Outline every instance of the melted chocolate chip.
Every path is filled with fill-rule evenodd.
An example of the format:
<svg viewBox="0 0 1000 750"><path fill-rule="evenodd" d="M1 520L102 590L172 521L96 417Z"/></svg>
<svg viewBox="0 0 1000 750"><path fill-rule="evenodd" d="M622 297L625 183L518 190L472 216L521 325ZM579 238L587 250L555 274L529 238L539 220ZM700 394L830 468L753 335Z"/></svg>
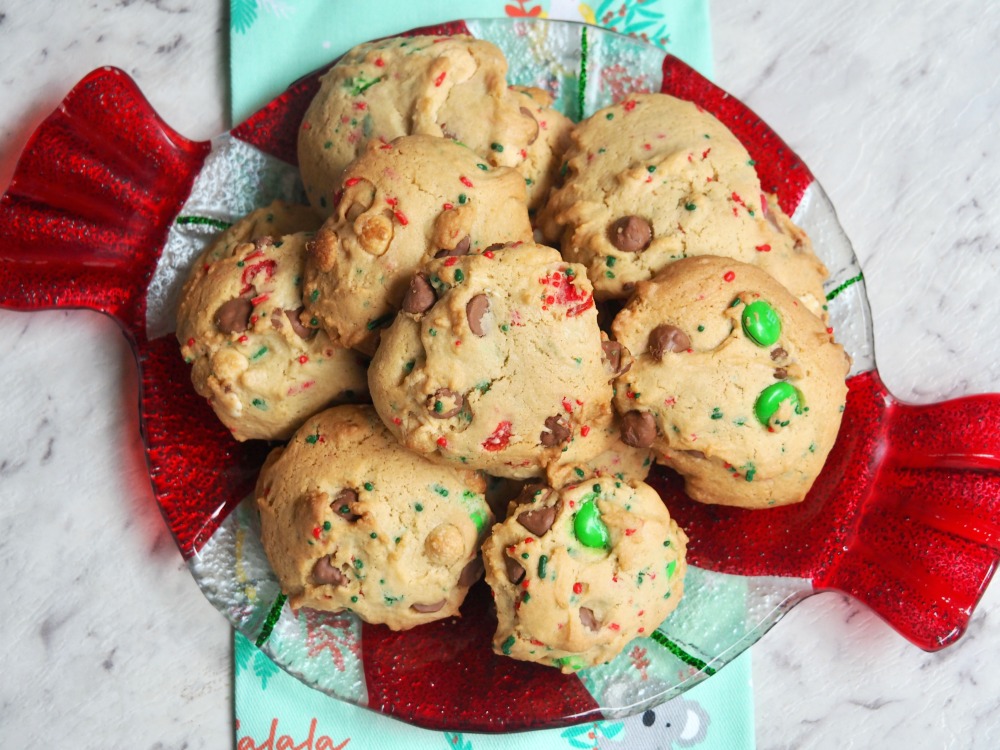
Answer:
<svg viewBox="0 0 1000 750"><path fill-rule="evenodd" d="M214 322L217 328L224 333L241 333L247 330L253 307L252 303L249 299L242 297L237 297L222 304L215 313Z"/></svg>
<svg viewBox="0 0 1000 750"><path fill-rule="evenodd" d="M622 362L628 359L628 350L620 343L616 341L606 340L602 342L603 361L606 367L613 377L617 377L630 369L632 363L628 362L623 368Z"/></svg>
<svg viewBox="0 0 1000 750"><path fill-rule="evenodd" d="M580 607L579 612L579 616L582 624L590 630L596 632L600 629L600 625L597 620L592 609L585 607Z"/></svg>
<svg viewBox="0 0 1000 750"><path fill-rule="evenodd" d="M646 220L638 216L630 215L618 219L610 226L609 237L611 244L620 251L635 253L644 251L650 244L653 236L651 224Z"/></svg>
<svg viewBox="0 0 1000 750"><path fill-rule="evenodd" d="M494 243L488 246L485 251L489 251L491 252L496 251L503 250L508 247L508 243L497 242L499 243Z"/></svg>
<svg viewBox="0 0 1000 750"><path fill-rule="evenodd" d="M316 335L317 329L308 327L302 324L300 316L305 307L300 307L294 310L285 310L284 312L286 317L290 323L292 328L299 337L303 339L310 339Z"/></svg>
<svg viewBox="0 0 1000 750"><path fill-rule="evenodd" d="M777 361L785 358L788 356L786 350L780 347L777 347L770 352L770 356L773 361Z"/></svg>
<svg viewBox="0 0 1000 750"><path fill-rule="evenodd" d="M336 587L344 585L348 582L347 576L338 568L333 565L331 556L328 555L320 559L314 564L311 577L314 584L319 585L331 585Z"/></svg>
<svg viewBox="0 0 1000 750"><path fill-rule="evenodd" d="M786 368L782 367L775 369L773 375L775 379L780 380L784 380L788 378L788 373Z"/></svg>
<svg viewBox="0 0 1000 750"><path fill-rule="evenodd" d="M520 583L526 574L525 568L515 560L504 554L504 561L506 572L508 579L511 583L516 585Z"/></svg>
<svg viewBox="0 0 1000 750"><path fill-rule="evenodd" d="M361 516L353 512L353 507L358 500L358 496L357 492L349 488L344 488L338 494L330 503L330 507L337 516L349 522L353 523L357 521Z"/></svg>
<svg viewBox="0 0 1000 750"><path fill-rule="evenodd" d="M428 604L420 603L412 604L411 609L420 613L433 613L441 610L447 602L446 598L437 602Z"/></svg>
<svg viewBox="0 0 1000 750"><path fill-rule="evenodd" d="M451 418L461 412L465 404L464 397L446 388L442 388L435 391L428 401L428 406L431 416L436 418L443 419Z"/></svg>
<svg viewBox="0 0 1000 750"><path fill-rule="evenodd" d="M488 297L484 294L477 294L469 300L466 306L466 314L470 328L474 335L481 337L485 336L485 332L482 326L482 320L484 316L488 311L490 306Z"/></svg>
<svg viewBox="0 0 1000 750"><path fill-rule="evenodd" d="M548 429L540 434L540 442L546 447L555 447L561 445L569 440L572 432L561 415L555 415L547 418L544 422L545 427Z"/></svg>
<svg viewBox="0 0 1000 750"><path fill-rule="evenodd" d="M432 307L436 301L436 295L425 274L417 273L412 278L402 303L402 308L405 312L415 314L423 313Z"/></svg>
<svg viewBox="0 0 1000 750"><path fill-rule="evenodd" d="M647 448L651 446L656 436L656 428L655 419L651 413L631 410L621 418L620 435L622 442L633 447L642 448Z"/></svg>
<svg viewBox="0 0 1000 750"><path fill-rule="evenodd" d="M534 130L533 134L528 141L528 145L532 144L536 141L540 131L540 128L537 120L532 112L526 107L522 106L519 110L522 115L532 120L534 126Z"/></svg>
<svg viewBox="0 0 1000 750"><path fill-rule="evenodd" d="M553 525L557 510L555 506L545 507L521 512L516 518L517 522L530 532L539 537L543 536Z"/></svg>
<svg viewBox="0 0 1000 750"><path fill-rule="evenodd" d="M467 588L478 580L482 573L482 564L479 557L475 557L463 568L458 581L458 585Z"/></svg>
<svg viewBox="0 0 1000 750"><path fill-rule="evenodd" d="M682 330L674 325L664 324L653 329L649 334L648 349L651 356L658 360L662 360L663 356L668 352L679 352L688 350L691 346L690 337Z"/></svg>
<svg viewBox="0 0 1000 750"><path fill-rule="evenodd" d="M468 254L471 246L471 237L467 235L452 249L448 249L442 248L435 254L434 258L440 258L452 256L463 256Z"/></svg>

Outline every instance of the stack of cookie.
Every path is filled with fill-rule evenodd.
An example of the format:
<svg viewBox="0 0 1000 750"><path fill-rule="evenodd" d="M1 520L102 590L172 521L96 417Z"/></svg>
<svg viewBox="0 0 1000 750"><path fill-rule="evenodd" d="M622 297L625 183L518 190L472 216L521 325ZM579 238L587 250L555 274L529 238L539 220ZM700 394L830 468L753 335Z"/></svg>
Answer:
<svg viewBox="0 0 1000 750"><path fill-rule="evenodd" d="M493 646L498 653L571 671L613 659L636 635L653 632L683 596L686 538L645 479L654 461L680 472L692 498L753 509L803 500L835 440L846 393L847 358L826 326L822 287L826 272L805 236L761 189L750 158L732 134L706 112L665 95L632 96L574 126L542 91L507 87L504 55L491 43L459 36L389 39L356 47L326 74L299 132L300 167L311 209L276 204L255 212L224 234L193 267L178 314L178 336L195 385L237 439L291 440L271 453L256 485L265 550L293 607L354 611L365 620L400 630L457 613L470 585L483 574L493 590L499 620Z"/></svg>

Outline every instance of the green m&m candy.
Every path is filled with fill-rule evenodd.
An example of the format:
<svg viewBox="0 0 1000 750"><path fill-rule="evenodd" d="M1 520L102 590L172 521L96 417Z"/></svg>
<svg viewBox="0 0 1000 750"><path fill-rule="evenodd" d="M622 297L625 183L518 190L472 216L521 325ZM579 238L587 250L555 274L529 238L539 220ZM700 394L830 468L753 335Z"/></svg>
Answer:
<svg viewBox="0 0 1000 750"><path fill-rule="evenodd" d="M801 395L795 387L786 381L781 381L769 386L762 391L755 402L754 411L758 420L765 426L771 426L771 420L777 413L784 403L788 402L795 414L802 414ZM789 423L785 421L776 424L775 426L785 426Z"/></svg>
<svg viewBox="0 0 1000 750"><path fill-rule="evenodd" d="M574 519L574 532L576 537L584 546L594 548L605 548L609 546L610 540L607 527L601 519L599 510L594 500L587 500L581 507Z"/></svg>
<svg viewBox="0 0 1000 750"><path fill-rule="evenodd" d="M781 320L774 308L767 302L763 300L757 300L747 305L744 309L741 317L743 330L748 337L758 345L762 347L770 346L777 342L781 333Z"/></svg>

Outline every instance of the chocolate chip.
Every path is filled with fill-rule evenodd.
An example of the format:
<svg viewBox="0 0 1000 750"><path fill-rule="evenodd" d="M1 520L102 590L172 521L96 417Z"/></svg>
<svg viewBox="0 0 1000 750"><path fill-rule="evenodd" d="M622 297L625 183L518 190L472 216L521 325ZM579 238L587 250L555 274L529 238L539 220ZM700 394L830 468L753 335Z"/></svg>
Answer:
<svg viewBox="0 0 1000 750"><path fill-rule="evenodd" d="M445 419L453 417L461 412L465 404L464 397L446 388L442 388L437 390L428 400L428 406L431 416L441 419Z"/></svg>
<svg viewBox="0 0 1000 750"><path fill-rule="evenodd" d="M609 232L609 238L613 246L623 252L629 252L636 253L641 252L648 247L652 239L652 227L648 221L638 216L630 215L618 219L611 226Z"/></svg>
<svg viewBox="0 0 1000 750"><path fill-rule="evenodd" d="M786 368L782 367L775 369L773 375L775 379L780 380L784 380L788 378L788 373Z"/></svg>
<svg viewBox="0 0 1000 750"><path fill-rule="evenodd" d="M433 289L425 274L417 273L412 278L402 303L402 308L405 312L415 314L423 313L432 307L436 301L436 296Z"/></svg>
<svg viewBox="0 0 1000 750"><path fill-rule="evenodd" d="M631 367L631 362L627 362L625 366L622 366L622 362L628 360L629 356L628 350L620 343L616 341L604 340L602 344L603 360L607 370L615 377L628 371Z"/></svg>
<svg viewBox="0 0 1000 750"><path fill-rule="evenodd" d="M241 333L247 330L253 307L252 303L249 299L242 297L237 297L222 304L215 313L214 322L217 328L224 333Z"/></svg>
<svg viewBox="0 0 1000 750"><path fill-rule="evenodd" d="M467 588L469 587L479 579L482 573L482 564L478 556L469 561L463 569L458 580L458 585Z"/></svg>
<svg viewBox="0 0 1000 750"><path fill-rule="evenodd" d="M544 535L553 525L557 510L556 506L549 506L521 512L516 518L517 522L530 532L539 537Z"/></svg>
<svg viewBox="0 0 1000 750"><path fill-rule="evenodd" d="M572 432L561 415L548 417L544 422L544 426L549 429L540 433L540 442L546 447L556 447L568 441Z"/></svg>
<svg viewBox="0 0 1000 750"><path fill-rule="evenodd" d="M491 252L503 250L507 248L509 243L497 242L499 243L493 243L486 248L484 252Z"/></svg>
<svg viewBox="0 0 1000 750"><path fill-rule="evenodd" d="M648 351L656 360L661 360L666 352L680 352L690 349L691 343L690 339L684 331L674 325L664 324L653 329L649 334Z"/></svg>
<svg viewBox="0 0 1000 750"><path fill-rule="evenodd" d="M656 436L656 426L655 419L651 413L631 410L621 418L620 435L622 442L633 447L642 448L647 448L651 446Z"/></svg>
<svg viewBox="0 0 1000 750"><path fill-rule="evenodd" d="M519 110L522 115L532 120L534 125L534 133L528 141L528 145L532 144L536 141L539 134L540 128L537 120L531 111L526 107L522 106Z"/></svg>
<svg viewBox="0 0 1000 750"><path fill-rule="evenodd" d="M504 561L506 572L508 579L511 583L516 585L520 583L526 574L525 568L515 560L504 554Z"/></svg>
<svg viewBox="0 0 1000 750"><path fill-rule="evenodd" d="M285 310L284 312L286 317L290 323L292 328L299 337L303 339L310 339L316 335L317 329L308 327L302 324L300 316L304 309L302 306L294 310Z"/></svg>
<svg viewBox="0 0 1000 750"><path fill-rule="evenodd" d="M785 358L788 356L786 350L780 347L777 347L770 352L770 356L773 361L777 361Z"/></svg>
<svg viewBox="0 0 1000 750"><path fill-rule="evenodd" d="M466 306L466 314L471 331L478 337L485 337L485 332L482 326L482 319L488 311L490 306L488 297L484 294L477 294L469 300Z"/></svg>
<svg viewBox="0 0 1000 750"><path fill-rule="evenodd" d="M440 611L444 607L447 602L446 598L434 603L428 604L419 603L411 605L411 609L420 613L432 613Z"/></svg>
<svg viewBox="0 0 1000 750"><path fill-rule="evenodd" d="M312 582L317 585L332 585L336 587L344 585L348 582L347 576L338 568L332 564L332 557L329 555L318 560L313 567L312 572Z"/></svg>
<svg viewBox="0 0 1000 750"><path fill-rule="evenodd" d="M349 488L343 488L330 504L330 508L338 517L342 518L351 523L356 522L361 516L355 513L353 507L358 500L358 496L357 492Z"/></svg>
<svg viewBox="0 0 1000 750"><path fill-rule="evenodd" d="M471 246L471 238L467 234L463 239L459 241L455 247L451 249L441 249L435 254L434 258L439 258L453 256L462 256L467 255Z"/></svg>
<svg viewBox="0 0 1000 750"><path fill-rule="evenodd" d="M597 620L592 609L585 607L580 607L579 612L579 616L582 624L590 630L596 632L600 629L600 625Z"/></svg>

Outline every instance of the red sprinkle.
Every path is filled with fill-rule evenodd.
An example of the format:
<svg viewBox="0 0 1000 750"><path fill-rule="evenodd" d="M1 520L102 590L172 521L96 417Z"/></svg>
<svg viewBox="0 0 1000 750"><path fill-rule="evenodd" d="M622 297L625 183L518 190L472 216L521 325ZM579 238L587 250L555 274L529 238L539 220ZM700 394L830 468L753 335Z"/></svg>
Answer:
<svg viewBox="0 0 1000 750"><path fill-rule="evenodd" d="M446 71L442 71L437 77L434 82L435 87L440 87L444 81L446 76Z"/></svg>
<svg viewBox="0 0 1000 750"><path fill-rule="evenodd" d="M637 104L636 100L629 100L623 103L623 107L627 113L633 111Z"/></svg>
<svg viewBox="0 0 1000 750"><path fill-rule="evenodd" d="M384 67L385 63L383 59L380 57L374 61L374 64L378 67Z"/></svg>
<svg viewBox="0 0 1000 750"><path fill-rule="evenodd" d="M723 278L727 282L732 282L735 278L735 272L731 270L727 271Z"/></svg>
<svg viewBox="0 0 1000 750"><path fill-rule="evenodd" d="M454 266L457 262L458 258L457 256L449 256L444 263L445 267L450 267Z"/></svg>
<svg viewBox="0 0 1000 750"><path fill-rule="evenodd" d="M580 430L581 435L582 437L586 437L589 435L590 431L590 427L587 425L583 425Z"/></svg>
<svg viewBox="0 0 1000 750"><path fill-rule="evenodd" d="M314 538L318 540L320 538L321 534L321 527L317 526L312 530L312 534Z"/></svg>
<svg viewBox="0 0 1000 750"><path fill-rule="evenodd" d="M302 126L302 129L307 131L311 129L311 124L308 122L304 122Z"/></svg>
<svg viewBox="0 0 1000 750"><path fill-rule="evenodd" d="M701 156L702 160L706 159L710 152L711 152L711 148L709 148L703 152Z"/></svg>
<svg viewBox="0 0 1000 750"><path fill-rule="evenodd" d="M447 447L447 439L443 436L438 438L436 442L438 446L443 447Z"/></svg>
<svg viewBox="0 0 1000 750"><path fill-rule="evenodd" d="M345 182L345 187L352 187L360 182L362 178L354 177L350 177Z"/></svg>
<svg viewBox="0 0 1000 750"><path fill-rule="evenodd" d="M299 363L305 365L309 360L308 356L304 355L301 355L298 359Z"/></svg>
<svg viewBox="0 0 1000 750"><path fill-rule="evenodd" d="M832 334L833 333L833 329L832 327L828 327L827 326L826 331L828 334Z"/></svg>
<svg viewBox="0 0 1000 750"><path fill-rule="evenodd" d="M443 210L452 210L454 207L454 205L450 203L445 203L441 206Z"/></svg>
<svg viewBox="0 0 1000 750"><path fill-rule="evenodd" d="M245 335L241 335L237 340L238 343L245 343L248 341L248 337Z"/></svg>
<svg viewBox="0 0 1000 750"><path fill-rule="evenodd" d="M392 421L396 426L401 425L402 419L397 416L398 417L393 417Z"/></svg>
<svg viewBox="0 0 1000 750"><path fill-rule="evenodd" d="M261 303L268 299L268 295L269 294L265 293L251 299L252 305L256 306Z"/></svg>
<svg viewBox="0 0 1000 750"><path fill-rule="evenodd" d="M408 225L408 219L401 211L398 210L394 211L394 217L398 220L400 224L404 226Z"/></svg>
<svg viewBox="0 0 1000 750"><path fill-rule="evenodd" d="M573 592L578 595L582 593L583 589L582 583L578 582L576 582L573 586Z"/></svg>
<svg viewBox="0 0 1000 750"><path fill-rule="evenodd" d="M459 178L461 183L467 187L472 188L474 186L471 180L465 176L462 176Z"/></svg>
<svg viewBox="0 0 1000 750"><path fill-rule="evenodd" d="M510 439L512 435L512 425L510 421L504 420L499 423L490 437L483 441L481 445L487 451L494 452L502 450L508 447Z"/></svg>
<svg viewBox="0 0 1000 750"><path fill-rule="evenodd" d="M770 252L771 248L770 244L757 245L755 249L759 252Z"/></svg>
<svg viewBox="0 0 1000 750"><path fill-rule="evenodd" d="M610 629L616 631L616 632L620 630L620 625L616 623L612 623L608 625Z"/></svg>
<svg viewBox="0 0 1000 750"><path fill-rule="evenodd" d="M636 531L636 529L632 528L629 528L625 529L625 536L629 536L633 535Z"/></svg>
<svg viewBox="0 0 1000 750"><path fill-rule="evenodd" d="M196 342L194 338L189 338L186 343L187 346L190 347L194 346Z"/></svg>
<svg viewBox="0 0 1000 750"><path fill-rule="evenodd" d="M493 259L494 257L494 252L490 250L488 250L483 253L483 256L489 259Z"/></svg>

